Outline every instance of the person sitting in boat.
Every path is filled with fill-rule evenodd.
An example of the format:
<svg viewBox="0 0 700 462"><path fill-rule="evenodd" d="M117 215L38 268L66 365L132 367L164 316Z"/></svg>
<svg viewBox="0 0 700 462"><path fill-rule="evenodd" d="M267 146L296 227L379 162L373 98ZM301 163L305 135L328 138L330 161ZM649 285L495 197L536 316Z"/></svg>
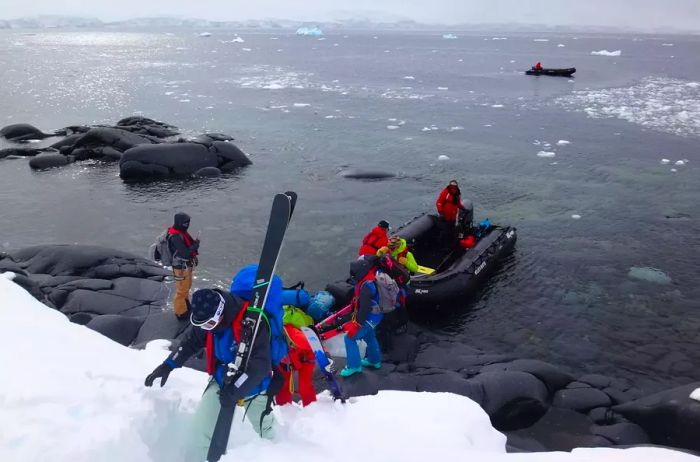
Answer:
<svg viewBox="0 0 700 462"><path fill-rule="evenodd" d="M369 255L375 255L377 251L388 244L388 237L389 223L385 220L381 220L370 232L366 234L362 241L362 244L358 251L358 256Z"/></svg>
<svg viewBox="0 0 700 462"><path fill-rule="evenodd" d="M408 249L406 240L401 238L398 236L392 236L389 240L388 244L377 251L376 255L380 257L386 254L390 254L393 259L405 267L412 274L418 272L418 265L413 254Z"/></svg>
<svg viewBox="0 0 700 462"><path fill-rule="evenodd" d="M542 63L538 62L537 63L532 69L536 71L541 71L543 69L541 64Z"/></svg>

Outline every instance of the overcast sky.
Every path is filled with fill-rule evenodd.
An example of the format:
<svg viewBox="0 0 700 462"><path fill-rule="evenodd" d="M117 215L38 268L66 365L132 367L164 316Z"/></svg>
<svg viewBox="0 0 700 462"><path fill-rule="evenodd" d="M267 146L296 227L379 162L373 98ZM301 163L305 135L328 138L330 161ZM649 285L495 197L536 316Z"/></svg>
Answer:
<svg viewBox="0 0 700 462"><path fill-rule="evenodd" d="M460 23L539 23L553 25L594 25L631 27L647 29L658 28L700 30L700 0L244 0L7 0L0 0L0 18L8 19L43 14L94 16L104 20L124 19L149 16L182 16L218 20L228 20L273 18L307 20L330 20L355 16L376 18L381 20L410 19L425 23L455 24Z"/></svg>

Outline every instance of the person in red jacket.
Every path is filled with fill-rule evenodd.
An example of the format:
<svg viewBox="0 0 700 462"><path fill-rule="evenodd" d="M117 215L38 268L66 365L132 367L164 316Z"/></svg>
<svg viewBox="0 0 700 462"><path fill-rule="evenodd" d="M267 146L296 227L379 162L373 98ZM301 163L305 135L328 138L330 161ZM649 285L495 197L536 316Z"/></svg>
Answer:
<svg viewBox="0 0 700 462"><path fill-rule="evenodd" d="M382 219L363 239L362 244L358 251L358 256L370 255L375 256L379 249L388 245L388 235L389 223Z"/></svg>
<svg viewBox="0 0 700 462"><path fill-rule="evenodd" d="M536 62L538 63L534 66L534 70L539 71L543 70L542 69L542 66L540 62Z"/></svg>
<svg viewBox="0 0 700 462"><path fill-rule="evenodd" d="M281 406L293 402L292 396L294 390L292 372L297 370L298 387L298 391L304 407L316 401L316 391L312 382L313 374L316 362L314 353L310 345L303 332L296 327L290 324L285 324L284 328L290 341L289 353L288 358L284 359L281 365L281 371L284 379L284 383L280 391L275 397L276 404Z"/></svg>
<svg viewBox="0 0 700 462"><path fill-rule="evenodd" d="M457 220L458 209L463 209L465 208L461 200L461 193L456 180L452 180L445 189L442 190L436 202L437 211L441 219L449 223L453 223Z"/></svg>

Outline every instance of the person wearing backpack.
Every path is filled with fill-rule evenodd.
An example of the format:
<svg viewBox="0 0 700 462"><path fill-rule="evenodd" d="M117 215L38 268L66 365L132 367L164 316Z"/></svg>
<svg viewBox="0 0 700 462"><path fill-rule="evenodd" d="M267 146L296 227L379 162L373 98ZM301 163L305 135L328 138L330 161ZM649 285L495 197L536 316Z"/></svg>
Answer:
<svg viewBox="0 0 700 462"><path fill-rule="evenodd" d="M273 373L287 352L287 341L278 333L282 331L282 282L276 275L272 279L257 333L245 371L247 378L242 384L225 383L227 364L234 360L241 334L243 318L247 310L258 265L249 265L241 270L233 280L230 292L217 289L199 289L192 294L190 321L192 325L177 349L145 379L145 386L150 387L157 378L161 378L160 387L164 385L173 370L183 366L188 359L204 348L206 352L207 373L211 376L192 421L192 440L187 460L205 460L220 408L234 406L241 403L245 408L245 414L255 430L263 438L271 440L274 436L275 418L270 412L273 395L278 392L279 382L278 375Z"/></svg>
<svg viewBox="0 0 700 462"><path fill-rule="evenodd" d="M175 214L173 227L168 228L167 244L171 255L173 272L176 283L176 288L173 302L173 306L176 317L180 320L186 319L189 312L189 307L190 303L189 299L193 276L193 269L198 263L198 251L200 243L199 239L195 239L187 232L190 224L190 216L184 213L180 212Z"/></svg>
<svg viewBox="0 0 700 462"><path fill-rule="evenodd" d="M358 256L369 255L375 255L379 249L387 245L388 241L388 237L389 223L382 219L369 233L364 236L362 243L358 251Z"/></svg>
<svg viewBox="0 0 700 462"><path fill-rule="evenodd" d="M342 327L345 331L346 365L340 372L340 376L347 377L362 372L363 366L377 369L381 368L381 350L377 339L375 330L384 316L384 306L388 303L395 308L398 291L398 286L386 274L379 271L376 265L378 258L374 256L364 256L351 263L351 276L356 282L353 300L353 319ZM379 296L381 288L377 281L379 277L394 283L394 288L392 300L383 299ZM364 339L366 346L366 358L362 360L357 342Z"/></svg>
<svg viewBox="0 0 700 462"><path fill-rule="evenodd" d="M387 245L379 249L375 254L380 257L386 254L390 254L392 258L405 267L412 274L418 272L418 265L413 254L408 249L406 240L396 235L390 238Z"/></svg>

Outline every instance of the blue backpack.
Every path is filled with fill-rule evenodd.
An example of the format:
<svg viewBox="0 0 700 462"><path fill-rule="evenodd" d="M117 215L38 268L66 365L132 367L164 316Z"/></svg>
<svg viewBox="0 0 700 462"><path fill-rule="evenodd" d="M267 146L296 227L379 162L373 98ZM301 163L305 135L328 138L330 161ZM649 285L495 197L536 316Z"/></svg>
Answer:
<svg viewBox="0 0 700 462"><path fill-rule="evenodd" d="M271 336L271 356L273 369L274 371L288 353L288 345L285 332L283 328L284 311L282 303L283 293L283 286L282 281L278 276L274 275L268 289L267 299L262 316L261 322L264 322L268 325ZM230 292L246 300L250 300L254 283L258 268L258 264L251 264L242 268L234 277L231 284Z"/></svg>

